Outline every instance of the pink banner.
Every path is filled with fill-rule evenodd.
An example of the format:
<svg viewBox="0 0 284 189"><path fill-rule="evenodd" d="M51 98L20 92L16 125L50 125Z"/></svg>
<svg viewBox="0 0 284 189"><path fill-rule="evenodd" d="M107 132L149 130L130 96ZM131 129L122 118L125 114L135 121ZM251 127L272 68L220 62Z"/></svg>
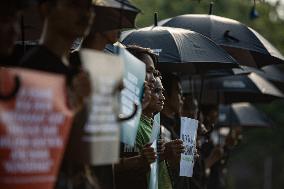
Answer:
<svg viewBox="0 0 284 189"><path fill-rule="evenodd" d="M14 98L7 100L0 100L0 189L52 189L55 182L63 155L72 121L73 114L66 105L66 87L64 76L57 75L21 69L10 69L0 68L0 91L2 95L8 95L15 87L15 75L19 78L20 86Z"/></svg>

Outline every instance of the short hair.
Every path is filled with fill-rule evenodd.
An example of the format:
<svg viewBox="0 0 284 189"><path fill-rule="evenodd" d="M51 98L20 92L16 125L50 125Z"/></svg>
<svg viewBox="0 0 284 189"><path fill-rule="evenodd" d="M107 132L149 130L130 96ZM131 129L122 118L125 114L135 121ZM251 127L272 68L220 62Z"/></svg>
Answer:
<svg viewBox="0 0 284 189"><path fill-rule="evenodd" d="M142 55L146 55L145 54L150 56L154 63L155 68L157 65L157 60L158 60L157 56L153 51L153 50L149 48L145 48L135 45L127 45L126 48L130 53L139 59L140 59Z"/></svg>
<svg viewBox="0 0 284 189"><path fill-rule="evenodd" d="M180 78L177 76L173 74L167 73L162 73L163 78L162 83L165 90L165 93L167 96L171 96L172 92L173 82L176 81L179 83L180 83Z"/></svg>

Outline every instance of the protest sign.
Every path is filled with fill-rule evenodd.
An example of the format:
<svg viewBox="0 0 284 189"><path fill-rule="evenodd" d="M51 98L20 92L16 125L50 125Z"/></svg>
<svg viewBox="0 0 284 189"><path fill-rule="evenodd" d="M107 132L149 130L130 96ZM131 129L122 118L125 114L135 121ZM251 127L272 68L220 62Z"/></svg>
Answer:
<svg viewBox="0 0 284 189"><path fill-rule="evenodd" d="M192 177L193 172L194 160L194 153L196 146L196 137L198 125L198 121L196 120L184 117L181 117L181 124L180 137L184 144L185 148L185 152L181 154L180 169L180 176L191 177Z"/></svg>
<svg viewBox="0 0 284 189"><path fill-rule="evenodd" d="M93 50L82 49L80 52L80 57L84 67L90 74L92 85L92 94L90 104L90 110L88 119L83 131L83 135L81 139L82 145L81 153L80 155L82 160L86 163L93 165L102 165L116 163L119 159L119 141L120 137L119 132L120 130L117 118L119 113L120 106L118 98L119 90L119 85L122 85L123 69L123 60L118 56L108 54Z"/></svg>
<svg viewBox="0 0 284 189"><path fill-rule="evenodd" d="M63 76L41 72L12 68L6 69L1 67L0 72L0 88L1 94L10 92L15 86L14 79L16 75L19 79L20 83L19 89L14 97L8 100L0 100L0 189L39 189L53 189L63 155L72 120L72 112L66 107L66 93L65 80Z"/></svg>
<svg viewBox="0 0 284 189"><path fill-rule="evenodd" d="M120 55L124 61L124 75L123 82L125 87L122 91L121 98L121 110L122 114L128 115L134 111L134 103L138 105L138 110L135 116L131 119L122 123L121 132L121 142L122 142L131 146L134 146L135 141L141 114L142 110L141 109L141 101L143 93L143 89L146 73L146 69L145 64L131 54L126 50L122 48L116 47L119 48Z"/></svg>
<svg viewBox="0 0 284 189"><path fill-rule="evenodd" d="M151 147L153 147L155 152L157 152L157 142L160 131L160 113L159 113L154 116L154 120L153 124L151 137L150 139L150 143L152 143ZM158 178L159 170L158 157L155 162L153 162L150 166L150 176L148 189L158 189Z"/></svg>

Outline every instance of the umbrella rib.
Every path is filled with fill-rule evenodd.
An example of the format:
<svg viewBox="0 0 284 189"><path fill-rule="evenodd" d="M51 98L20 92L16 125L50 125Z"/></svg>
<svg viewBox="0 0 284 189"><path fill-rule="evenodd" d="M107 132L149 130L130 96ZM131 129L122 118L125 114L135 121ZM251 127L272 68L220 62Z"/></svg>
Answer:
<svg viewBox="0 0 284 189"><path fill-rule="evenodd" d="M178 51L179 56L180 58L180 62L183 63L183 61L180 53L181 51L179 46L178 48L177 42L175 37L170 31L169 29L168 32L172 37L175 42L175 45Z"/></svg>

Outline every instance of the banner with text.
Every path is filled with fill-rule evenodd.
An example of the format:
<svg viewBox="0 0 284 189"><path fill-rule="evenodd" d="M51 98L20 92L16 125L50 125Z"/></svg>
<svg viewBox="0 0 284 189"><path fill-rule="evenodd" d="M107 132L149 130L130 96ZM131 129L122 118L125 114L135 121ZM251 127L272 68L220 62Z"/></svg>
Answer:
<svg viewBox="0 0 284 189"><path fill-rule="evenodd" d="M12 91L17 86L15 78L17 75L19 87L13 98L0 100L0 188L7 189L53 189L63 155L72 120L73 115L66 105L66 90L64 76L14 68L12 69L0 68L0 89L1 95L6 95Z"/></svg>

